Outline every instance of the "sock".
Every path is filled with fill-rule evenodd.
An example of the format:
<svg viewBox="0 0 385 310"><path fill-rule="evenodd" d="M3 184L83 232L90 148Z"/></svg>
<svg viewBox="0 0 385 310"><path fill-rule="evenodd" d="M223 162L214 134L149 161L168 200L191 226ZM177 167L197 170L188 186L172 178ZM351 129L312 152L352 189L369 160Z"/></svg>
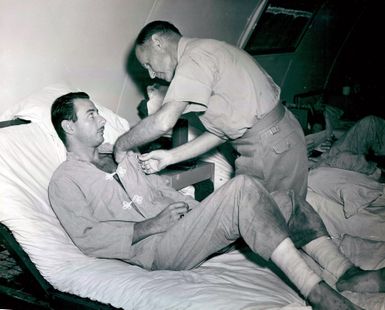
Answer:
<svg viewBox="0 0 385 310"><path fill-rule="evenodd" d="M320 277L308 266L293 243L289 237L283 240L273 252L271 256L271 260L280 268L293 283L298 288L306 299L315 285L322 281Z"/></svg>
<svg viewBox="0 0 385 310"><path fill-rule="evenodd" d="M302 249L316 261L325 269L336 277L337 280L350 268L354 266L349 259L344 256L338 248L336 244L332 241L330 237L323 236L313 240L304 246Z"/></svg>

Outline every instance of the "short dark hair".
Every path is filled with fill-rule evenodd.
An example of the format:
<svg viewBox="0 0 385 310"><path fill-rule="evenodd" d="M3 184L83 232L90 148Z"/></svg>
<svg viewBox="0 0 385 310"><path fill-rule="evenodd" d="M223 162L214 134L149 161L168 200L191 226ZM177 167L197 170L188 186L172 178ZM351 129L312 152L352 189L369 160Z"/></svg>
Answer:
<svg viewBox="0 0 385 310"><path fill-rule="evenodd" d="M61 125L62 121L65 120L77 121L77 117L76 112L74 106L74 100L79 99L90 99L89 95L84 92L71 92L57 98L54 102L51 107L51 121L59 137L63 142L66 146L66 134L64 130Z"/></svg>
<svg viewBox="0 0 385 310"><path fill-rule="evenodd" d="M180 31L172 24L169 22L165 21L161 21L157 20L159 21L154 21L149 23L141 30L136 39L135 44L136 45L141 45L145 43L153 34L158 33L169 33L171 32L176 34L181 35Z"/></svg>

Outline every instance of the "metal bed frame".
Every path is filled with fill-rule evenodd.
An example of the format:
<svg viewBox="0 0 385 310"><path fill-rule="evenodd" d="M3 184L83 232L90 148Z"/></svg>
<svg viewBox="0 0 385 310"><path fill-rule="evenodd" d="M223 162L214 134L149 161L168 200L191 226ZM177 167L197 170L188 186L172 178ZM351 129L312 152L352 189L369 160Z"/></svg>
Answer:
<svg viewBox="0 0 385 310"><path fill-rule="evenodd" d="M12 233L5 225L0 223L0 243L4 246L7 251L3 251L4 256L8 252L18 265L7 267L14 268L20 267L23 272L23 276L27 277L30 287L21 287L20 283L5 283L9 285L0 284L0 294L22 301L29 304L48 309L67 309L71 307L71 309L97 309L104 310L117 309L112 306L74 295L68 293L64 293L55 289L45 280L32 262L29 257L17 242Z"/></svg>

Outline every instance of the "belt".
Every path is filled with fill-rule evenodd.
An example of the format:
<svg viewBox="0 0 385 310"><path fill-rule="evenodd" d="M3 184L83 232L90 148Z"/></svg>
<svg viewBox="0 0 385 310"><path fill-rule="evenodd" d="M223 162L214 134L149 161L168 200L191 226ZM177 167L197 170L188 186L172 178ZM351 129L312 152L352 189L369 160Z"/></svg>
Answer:
<svg viewBox="0 0 385 310"><path fill-rule="evenodd" d="M276 107L271 111L265 115L262 119L258 119L254 125L248 130L254 133L259 133L268 129L276 127L278 127L274 125L279 122L283 117L285 114L285 107L280 103L278 103ZM279 128L276 130L279 131Z"/></svg>

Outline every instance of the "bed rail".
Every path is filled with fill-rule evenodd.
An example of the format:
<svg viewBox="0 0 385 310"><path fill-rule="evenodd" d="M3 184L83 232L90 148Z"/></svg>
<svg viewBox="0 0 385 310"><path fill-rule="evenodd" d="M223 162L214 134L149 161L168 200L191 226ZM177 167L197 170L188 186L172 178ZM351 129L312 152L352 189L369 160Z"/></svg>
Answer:
<svg viewBox="0 0 385 310"><path fill-rule="evenodd" d="M96 309L105 310L118 309L108 305L85 298L83 298L67 293L61 292L55 289L45 280L32 262L29 257L21 247L9 229L4 224L0 223L0 241L20 266L24 272L35 280L38 285L33 287L34 288L33 293L27 291L23 288L19 288L0 285L0 293L24 302L49 309Z"/></svg>

